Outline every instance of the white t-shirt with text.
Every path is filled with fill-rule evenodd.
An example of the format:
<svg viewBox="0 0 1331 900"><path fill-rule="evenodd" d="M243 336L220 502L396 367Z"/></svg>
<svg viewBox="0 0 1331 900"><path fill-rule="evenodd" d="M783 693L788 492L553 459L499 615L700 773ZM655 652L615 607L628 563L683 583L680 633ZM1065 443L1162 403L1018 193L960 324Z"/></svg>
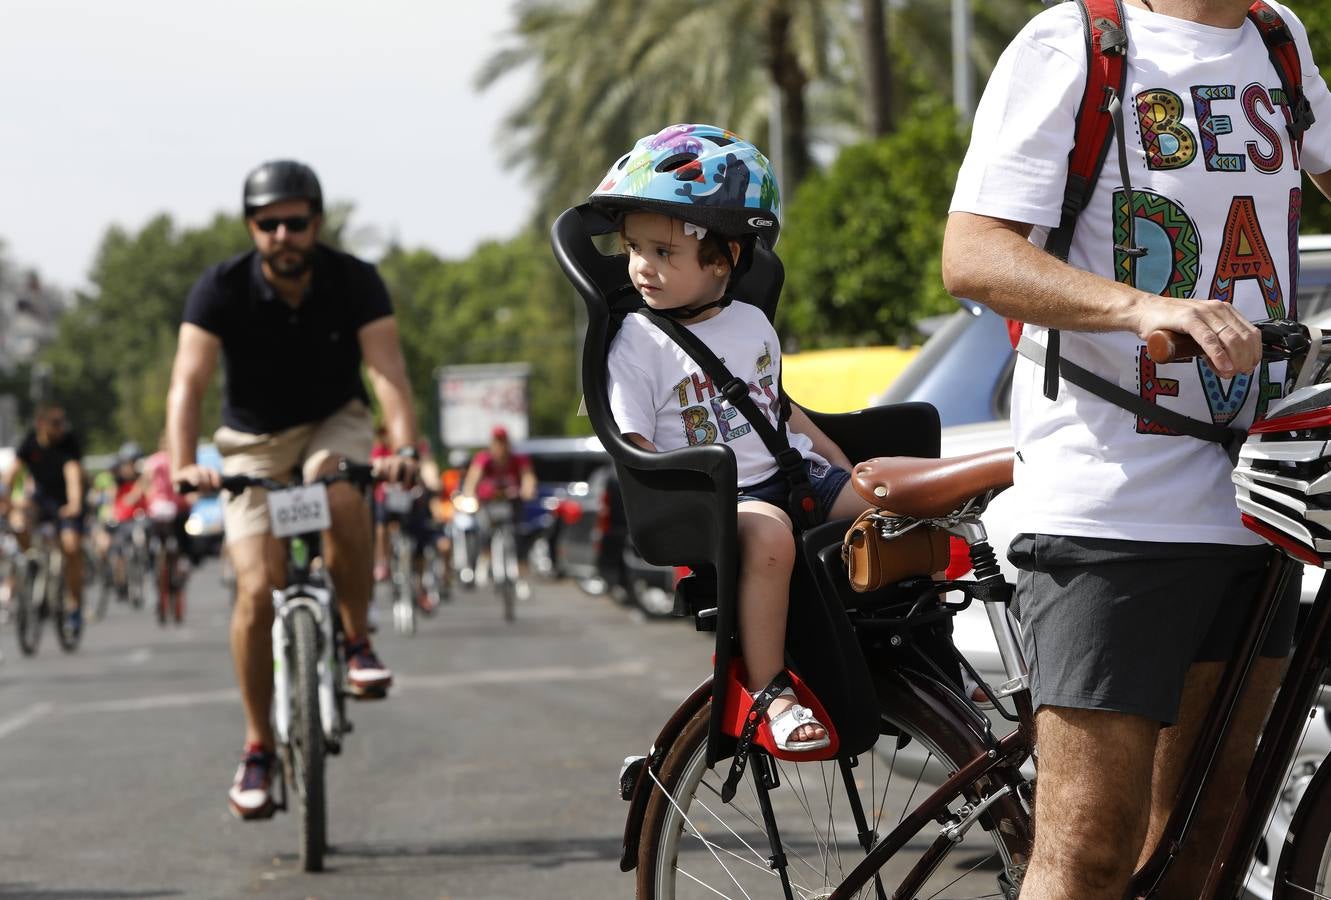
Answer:
<svg viewBox="0 0 1331 900"><path fill-rule="evenodd" d="M1298 157L1288 134L1280 80L1257 28L1247 21L1237 30L1208 26L1125 6L1129 48L1123 110L1136 244L1150 251L1136 263L1135 286L1164 296L1231 301L1251 320L1291 315L1297 276L1297 220L1301 204L1327 202L1317 192L1302 196L1302 169L1318 174L1331 168L1331 95L1312 60L1303 26L1287 8L1273 4L1291 29L1301 56L1305 90L1317 116ZM1255 544L1261 541L1240 525L1227 457L1219 445L1175 434L1063 381L1055 402L1043 396L1043 369L1022 356L1017 360L1012 398L1018 531L1165 542ZM1036 225L1030 239L1040 246L1059 221L1070 151L1087 69L1082 19L1075 3L1063 3L1036 16L1002 54L977 111L971 145L960 173L950 209ZM1062 332L1061 356L1152 402L1205 422L1245 428L1280 394L1281 365L1223 380L1203 361L1155 366L1135 334ZM1079 218L1069 256L1072 265L1118 281L1129 281L1125 244L1128 205L1113 146L1090 202ZM1024 333L1044 345L1048 331L1027 323Z"/></svg>
<svg viewBox="0 0 1331 900"><path fill-rule="evenodd" d="M719 388L687 353L643 315L628 314L611 345L608 361L610 407L621 433L639 433L662 452L694 445L723 443L732 448L736 459L739 488L754 486L778 474L779 469L770 451L741 412L726 401ZM753 305L735 300L710 319L687 326L724 364L733 375L746 381L751 398L774 426L779 416L778 394L781 360L777 334L763 313ZM789 444L817 466L826 467L826 461L813 451L808 436L786 428Z"/></svg>

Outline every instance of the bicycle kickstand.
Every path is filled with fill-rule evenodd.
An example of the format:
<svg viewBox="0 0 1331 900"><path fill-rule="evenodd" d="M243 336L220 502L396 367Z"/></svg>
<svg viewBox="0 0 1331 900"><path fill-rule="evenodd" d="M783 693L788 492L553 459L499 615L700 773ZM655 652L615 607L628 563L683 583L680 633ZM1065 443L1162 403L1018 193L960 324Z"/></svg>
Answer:
<svg viewBox="0 0 1331 900"><path fill-rule="evenodd" d="M794 900L787 868L787 860L783 850L776 821L770 801L769 791L779 786L779 780L773 759L766 752L750 751L749 767L756 789L772 854L768 861L771 868L778 872L786 900Z"/></svg>

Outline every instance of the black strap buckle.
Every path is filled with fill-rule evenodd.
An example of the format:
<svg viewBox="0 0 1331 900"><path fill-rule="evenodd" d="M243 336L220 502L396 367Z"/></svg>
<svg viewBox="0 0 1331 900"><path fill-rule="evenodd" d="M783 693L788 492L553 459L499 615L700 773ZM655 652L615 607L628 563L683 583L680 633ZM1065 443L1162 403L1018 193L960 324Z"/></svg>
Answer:
<svg viewBox="0 0 1331 900"><path fill-rule="evenodd" d="M800 451L792 447L787 447L775 454L775 460L783 474L790 475L798 472L802 481L807 481L807 475L805 471L804 459Z"/></svg>
<svg viewBox="0 0 1331 900"><path fill-rule="evenodd" d="M749 390L748 383L742 379L736 376L722 386L721 391L723 395L732 405L737 405L741 399L749 395Z"/></svg>
<svg viewBox="0 0 1331 900"><path fill-rule="evenodd" d="M1309 101L1300 87L1297 97L1292 99L1291 106L1291 119L1286 126L1291 136L1292 140L1297 141L1301 140L1302 136L1315 122L1316 118Z"/></svg>

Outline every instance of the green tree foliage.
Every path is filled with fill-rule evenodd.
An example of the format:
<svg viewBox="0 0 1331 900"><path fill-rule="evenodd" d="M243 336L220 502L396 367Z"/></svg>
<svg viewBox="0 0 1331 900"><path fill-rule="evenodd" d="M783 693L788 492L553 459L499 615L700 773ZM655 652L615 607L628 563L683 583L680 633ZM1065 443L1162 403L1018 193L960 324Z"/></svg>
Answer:
<svg viewBox="0 0 1331 900"><path fill-rule="evenodd" d="M914 337L913 324L918 318L953 308L937 277L937 264L949 199L965 145L951 108L937 100L921 102L894 135L845 148L828 170L807 180L786 210L787 224L778 251L786 265L787 279L779 314L781 331L805 347L892 343Z"/></svg>
<svg viewBox="0 0 1331 900"><path fill-rule="evenodd" d="M107 231L89 276L94 292L81 298L61 320L57 337L42 358L52 366L54 389L92 449L106 450L129 438L154 447L164 422L165 394L183 305L190 288L207 267L251 246L239 217L219 215L202 228L179 228L167 214L155 217L135 234L117 225ZM214 391L205 410L204 427L216 424L219 403Z"/></svg>
<svg viewBox="0 0 1331 900"><path fill-rule="evenodd" d="M845 2L813 3L796 0L678 0L672 3L627 4L613 0L523 0L517 4L513 41L490 57L476 79L482 89L516 68L534 67L536 77L526 97L505 121L511 138L510 159L534 173L538 196L538 218L544 221L586 197L611 163L640 137L676 122L710 122L730 128L775 154L765 145L774 86L785 118L784 164L794 182L809 165L812 112L805 109L810 84L829 78L836 17L844 13Z"/></svg>
<svg viewBox="0 0 1331 900"><path fill-rule="evenodd" d="M1294 9L1307 30L1312 57L1317 62L1324 77L1331 75L1331 4L1303 0L1294 4ZM1304 234L1331 234L1331 202L1321 195L1318 189L1309 179L1304 178L1304 202L1301 229ZM1331 124L1318 121L1314 128L1331 128Z"/></svg>
<svg viewBox="0 0 1331 900"><path fill-rule="evenodd" d="M576 360L581 338L575 327L576 296L554 264L545 235L530 229L507 241L484 243L464 260L443 260L428 251L393 248L379 264L396 306L404 351L424 432L438 439L438 412L433 373L441 365L526 361L532 366L530 389L532 434L564 433L577 409Z"/></svg>

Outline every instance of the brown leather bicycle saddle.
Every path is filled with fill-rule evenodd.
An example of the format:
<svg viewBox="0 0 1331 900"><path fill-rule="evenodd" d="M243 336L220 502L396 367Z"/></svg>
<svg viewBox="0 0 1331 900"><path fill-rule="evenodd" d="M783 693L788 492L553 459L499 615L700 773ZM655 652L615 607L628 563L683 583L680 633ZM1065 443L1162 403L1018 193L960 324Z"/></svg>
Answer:
<svg viewBox="0 0 1331 900"><path fill-rule="evenodd" d="M859 495L879 508L889 510L894 514L922 518L940 517L952 512L972 498L988 490L1009 486L1013 477L1014 452L1011 447L962 456L939 459L907 457L880 457L856 464L852 474L852 484Z"/></svg>

